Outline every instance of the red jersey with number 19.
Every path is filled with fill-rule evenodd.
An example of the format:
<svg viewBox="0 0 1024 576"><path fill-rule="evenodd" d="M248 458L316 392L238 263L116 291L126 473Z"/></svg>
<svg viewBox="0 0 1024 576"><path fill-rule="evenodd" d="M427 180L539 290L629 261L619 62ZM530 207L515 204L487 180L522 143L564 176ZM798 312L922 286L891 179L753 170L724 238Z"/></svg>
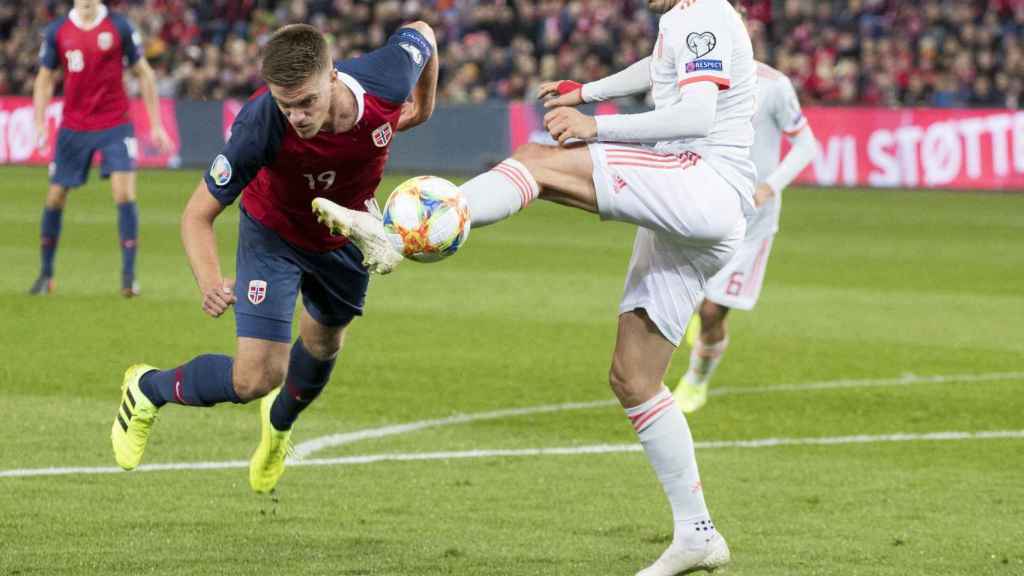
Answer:
<svg viewBox="0 0 1024 576"><path fill-rule="evenodd" d="M75 131L89 131L104 130L129 122L129 104L123 85L123 72L126 66L133 66L140 58L139 37L127 20L119 14L110 12L101 4L95 19L87 25L73 8L67 17L51 22L45 30L40 56L40 65L50 69L62 68L64 73L63 115L62 126Z"/></svg>
<svg viewBox="0 0 1024 576"><path fill-rule="evenodd" d="M431 45L415 30L403 27L381 48L358 58L338 63L335 68L338 80L354 94L357 105L357 121L353 129L343 133L322 132L310 139L300 138L275 103L269 91L262 89L242 108L231 129L231 135L222 153L214 161L205 177L210 192L223 204L230 204L241 193L243 208L250 216L296 247L315 252L323 252L339 248L348 242L347 238L331 236L328 229L317 222L310 206L314 197L324 197L348 208L365 211L365 202L373 196L380 182L403 102L407 99L431 53Z"/></svg>

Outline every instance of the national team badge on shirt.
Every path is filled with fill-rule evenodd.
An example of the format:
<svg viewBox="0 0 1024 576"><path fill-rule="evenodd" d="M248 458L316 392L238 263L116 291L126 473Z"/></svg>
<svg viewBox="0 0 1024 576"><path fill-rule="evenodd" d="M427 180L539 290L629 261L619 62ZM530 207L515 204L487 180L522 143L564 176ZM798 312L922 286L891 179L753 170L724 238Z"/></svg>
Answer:
<svg viewBox="0 0 1024 576"><path fill-rule="evenodd" d="M113 35L109 32L101 32L97 38L98 45L100 49L105 51L111 48L113 44Z"/></svg>
<svg viewBox="0 0 1024 576"><path fill-rule="evenodd" d="M390 123L385 123L372 132L372 136L374 145L382 148L387 146L392 138L393 132Z"/></svg>
<svg viewBox="0 0 1024 576"><path fill-rule="evenodd" d="M210 169L209 174L216 185L222 187L226 185L230 182L232 175L232 166L225 156L222 154L216 157Z"/></svg>
<svg viewBox="0 0 1024 576"><path fill-rule="evenodd" d="M705 32L701 33L691 33L686 36L686 44L688 48L695 56L698 59L712 52L717 44L717 40L714 34L710 32Z"/></svg>
<svg viewBox="0 0 1024 576"><path fill-rule="evenodd" d="M267 289L267 282L263 280L251 280L248 287L248 299L252 304L257 306L265 300Z"/></svg>

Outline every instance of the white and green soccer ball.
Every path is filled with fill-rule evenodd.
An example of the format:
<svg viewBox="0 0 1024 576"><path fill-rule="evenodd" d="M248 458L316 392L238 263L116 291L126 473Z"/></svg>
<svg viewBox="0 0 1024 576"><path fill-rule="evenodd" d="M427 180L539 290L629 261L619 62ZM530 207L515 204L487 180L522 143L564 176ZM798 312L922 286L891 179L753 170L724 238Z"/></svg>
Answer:
<svg viewBox="0 0 1024 576"><path fill-rule="evenodd" d="M390 194L383 211L383 223L389 239L397 251L407 258L421 262L434 262L452 255L466 242L471 228L467 201L458 187L448 180L434 176L419 176L403 182Z"/></svg>

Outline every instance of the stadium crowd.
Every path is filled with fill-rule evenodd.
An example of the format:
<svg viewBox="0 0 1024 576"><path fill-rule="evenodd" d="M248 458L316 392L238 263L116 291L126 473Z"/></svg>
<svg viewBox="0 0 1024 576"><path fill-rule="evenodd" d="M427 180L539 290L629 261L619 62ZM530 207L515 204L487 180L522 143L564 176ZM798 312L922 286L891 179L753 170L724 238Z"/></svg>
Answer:
<svg viewBox="0 0 1024 576"><path fill-rule="evenodd" d="M646 10L646 0L239 0L108 0L109 6L126 14L143 33L145 54L157 72L161 96L191 99L218 99L248 96L259 83L259 46L276 27L291 22L311 22L333 38L336 59L351 56L380 45L404 21L420 18L435 26L441 53L440 101L454 103L527 98L541 81L564 78L586 81L602 77L648 54L656 37L656 22ZM1024 0L922 0L916 3L891 0L738 0L744 6L757 57L791 76L805 104L1019 108L1024 94ZM71 1L7 0L0 7L0 94L30 95L43 27L54 17L68 13Z"/></svg>

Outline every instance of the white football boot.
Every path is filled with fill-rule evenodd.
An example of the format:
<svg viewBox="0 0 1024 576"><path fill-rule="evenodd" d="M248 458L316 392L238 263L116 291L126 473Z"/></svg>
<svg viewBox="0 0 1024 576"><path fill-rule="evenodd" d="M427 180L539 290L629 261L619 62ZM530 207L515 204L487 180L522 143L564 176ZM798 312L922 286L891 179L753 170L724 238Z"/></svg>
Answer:
<svg viewBox="0 0 1024 576"><path fill-rule="evenodd" d="M380 217L371 213L350 209L339 205L327 199L318 197L313 200L312 207L317 216L318 221L330 228L332 234L346 236L363 252L363 263L370 273L385 274L392 272L403 259L402 255L392 246L386 234Z"/></svg>
<svg viewBox="0 0 1024 576"><path fill-rule="evenodd" d="M675 540L653 564L637 573L636 576L676 576L701 571L711 572L726 565L730 560L730 551L724 538L715 531L712 537L696 546Z"/></svg>

